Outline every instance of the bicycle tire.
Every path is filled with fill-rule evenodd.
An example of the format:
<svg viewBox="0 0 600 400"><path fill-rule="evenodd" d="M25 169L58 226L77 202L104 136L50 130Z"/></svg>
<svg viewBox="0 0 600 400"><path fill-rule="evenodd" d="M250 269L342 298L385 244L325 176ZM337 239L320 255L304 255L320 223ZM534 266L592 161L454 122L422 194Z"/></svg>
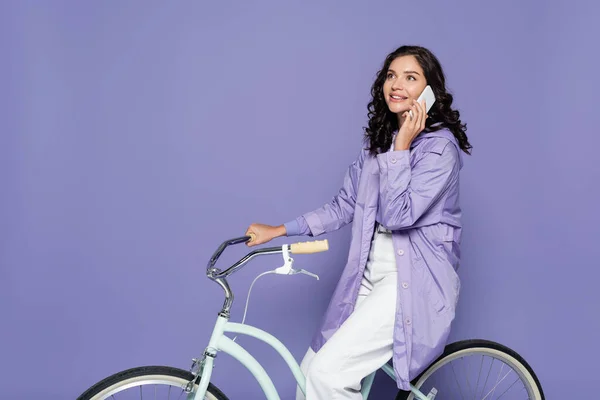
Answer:
<svg viewBox="0 0 600 400"><path fill-rule="evenodd" d="M76 399L79 400L100 400L105 398L105 394L127 383L133 383L137 380L142 380L145 378L151 377L179 385L184 385L193 379L192 373L178 368L163 366L144 366L129 369L116 373L100 381L88 389ZM208 400L229 400L216 386L210 383L207 389L207 397L210 396ZM196 385L200 379L196 378Z"/></svg>
<svg viewBox="0 0 600 400"><path fill-rule="evenodd" d="M538 378L534 371L524 358L514 350L502 344L493 341L481 339L471 339L454 342L446 346L443 353L413 380L411 383L418 388L425 382L422 378L430 375L441 366L444 365L444 362L462 352L466 354L477 349L487 350L491 350L509 360L518 367L532 386L536 396L533 400L546 400L542 387ZM412 392L399 390L395 400L414 400L415 398Z"/></svg>

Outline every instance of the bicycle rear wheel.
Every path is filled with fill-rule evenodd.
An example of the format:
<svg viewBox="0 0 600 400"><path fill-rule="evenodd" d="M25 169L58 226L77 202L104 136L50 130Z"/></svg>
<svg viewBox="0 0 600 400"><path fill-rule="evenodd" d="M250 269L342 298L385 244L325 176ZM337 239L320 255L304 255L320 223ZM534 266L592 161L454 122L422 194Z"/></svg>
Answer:
<svg viewBox="0 0 600 400"><path fill-rule="evenodd" d="M130 369L117 373L102 380L84 392L76 400L102 400L111 398L118 393L118 399L122 400L131 399L186 399L188 395L184 389L194 377L191 372L172 367L160 366L145 366ZM205 400L228 400L226 396L215 386L209 383ZM194 387L194 392L200 379L197 378Z"/></svg>
<svg viewBox="0 0 600 400"><path fill-rule="evenodd" d="M489 400L506 399L545 400L544 394L539 381L533 370L523 357L513 350L501 344L492 341L476 339L456 342L448 345L442 355L426 369L413 381L413 385L426 395L435 393L438 399L462 399ZM413 393L400 391L395 400L416 400Z"/></svg>

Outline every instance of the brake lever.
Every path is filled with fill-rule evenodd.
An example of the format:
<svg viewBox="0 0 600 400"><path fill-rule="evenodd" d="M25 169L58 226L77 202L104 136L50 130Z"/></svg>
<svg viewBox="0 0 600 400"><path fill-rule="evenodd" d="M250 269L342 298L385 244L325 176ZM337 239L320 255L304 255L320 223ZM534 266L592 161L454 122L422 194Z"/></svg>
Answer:
<svg viewBox="0 0 600 400"><path fill-rule="evenodd" d="M315 274L310 272L303 269L298 270L294 269L291 270L295 272L293 273L300 273L305 274L318 280L319 280L319 276Z"/></svg>
<svg viewBox="0 0 600 400"><path fill-rule="evenodd" d="M293 266L294 259L289 255L289 249L287 245L282 245L282 252L284 261L284 265L274 270L275 273L285 275L291 275L301 273L309 276L319 280L319 276L303 269L294 269Z"/></svg>

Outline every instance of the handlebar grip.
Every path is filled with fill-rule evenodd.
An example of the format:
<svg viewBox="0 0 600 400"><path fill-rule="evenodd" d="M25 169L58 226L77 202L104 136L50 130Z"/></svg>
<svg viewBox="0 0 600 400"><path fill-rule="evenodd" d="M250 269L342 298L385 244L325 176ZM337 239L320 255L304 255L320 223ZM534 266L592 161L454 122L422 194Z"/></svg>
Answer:
<svg viewBox="0 0 600 400"><path fill-rule="evenodd" d="M295 243L290 245L290 252L297 254L307 254L326 251L329 250L328 240L327 239L323 240L305 242L301 242Z"/></svg>
<svg viewBox="0 0 600 400"><path fill-rule="evenodd" d="M249 238L248 242L252 242L256 240L256 235L254 233L250 232L247 236L248 238L249 236Z"/></svg>

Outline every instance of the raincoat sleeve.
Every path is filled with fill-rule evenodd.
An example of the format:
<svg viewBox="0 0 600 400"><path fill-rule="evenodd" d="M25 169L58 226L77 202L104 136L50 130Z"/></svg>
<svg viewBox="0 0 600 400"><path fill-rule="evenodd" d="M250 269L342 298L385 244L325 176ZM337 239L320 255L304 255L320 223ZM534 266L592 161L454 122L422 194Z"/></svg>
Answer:
<svg viewBox="0 0 600 400"><path fill-rule="evenodd" d="M288 222L284 224L286 231L286 236L310 235L311 232L305 219L303 216L300 216L294 220Z"/></svg>
<svg viewBox="0 0 600 400"><path fill-rule="evenodd" d="M360 154L352 164L347 169L340 189L330 202L315 210L308 212L292 221L285 224L286 228L287 236L300 235L316 236L339 229L349 223L353 220L359 178L365 157L368 150L362 149Z"/></svg>
<svg viewBox="0 0 600 400"><path fill-rule="evenodd" d="M458 149L446 139L436 139L435 144L429 146L419 161L411 167L409 150L393 151L376 155L379 166L381 223L384 227L391 230L400 230L409 228L418 223L419 218L425 214L446 192L458 178L458 174L460 169Z"/></svg>

